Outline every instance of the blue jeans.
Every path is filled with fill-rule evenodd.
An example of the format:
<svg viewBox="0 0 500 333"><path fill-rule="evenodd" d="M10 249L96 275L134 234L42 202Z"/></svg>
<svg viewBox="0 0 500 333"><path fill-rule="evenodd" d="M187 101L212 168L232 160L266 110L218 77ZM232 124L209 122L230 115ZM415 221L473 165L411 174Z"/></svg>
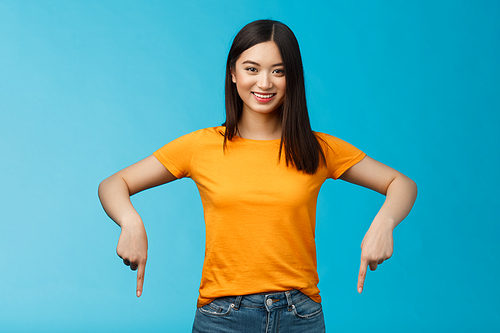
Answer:
<svg viewBox="0 0 500 333"><path fill-rule="evenodd" d="M218 298L209 304L197 309L193 327L193 333L248 333L316 333L325 332L324 318L321 304L314 301L304 294L297 290L293 290L285 292L247 295L243 296Z"/></svg>

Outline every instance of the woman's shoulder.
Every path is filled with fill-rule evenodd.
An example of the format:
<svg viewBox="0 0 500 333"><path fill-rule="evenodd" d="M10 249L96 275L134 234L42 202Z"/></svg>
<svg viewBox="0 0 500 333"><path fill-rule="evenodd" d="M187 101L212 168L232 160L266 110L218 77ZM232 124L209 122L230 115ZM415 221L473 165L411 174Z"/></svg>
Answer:
<svg viewBox="0 0 500 333"><path fill-rule="evenodd" d="M222 141L223 143L224 135L224 131L225 127L221 126L217 126L213 127L209 127L196 130L187 133L177 137L167 142L161 149L162 150L174 149L177 153L195 152L201 147L212 146L216 144L218 147Z"/></svg>
<svg viewBox="0 0 500 333"><path fill-rule="evenodd" d="M220 135L224 136L225 130L225 126L216 126L212 127L208 127L197 130L191 133L207 134L210 135Z"/></svg>
<svg viewBox="0 0 500 333"><path fill-rule="evenodd" d="M350 143L340 138L326 133L318 132L313 132L318 139L318 141L323 148L324 149L331 150L335 152L344 152L346 151L359 153L361 151Z"/></svg>
<svg viewBox="0 0 500 333"><path fill-rule="evenodd" d="M185 134L183 137L190 137L194 138L207 137L222 137L223 139L225 132L225 126L215 126L213 127L209 127L196 130L193 131Z"/></svg>
<svg viewBox="0 0 500 333"><path fill-rule="evenodd" d="M220 136L224 137L226 128L225 126L216 126L214 127L210 127L203 129L208 134L213 135Z"/></svg>
<svg viewBox="0 0 500 333"><path fill-rule="evenodd" d="M317 138L320 143L320 144L333 145L338 146L336 145L341 144L345 141L337 137L327 133L313 131L314 134Z"/></svg>

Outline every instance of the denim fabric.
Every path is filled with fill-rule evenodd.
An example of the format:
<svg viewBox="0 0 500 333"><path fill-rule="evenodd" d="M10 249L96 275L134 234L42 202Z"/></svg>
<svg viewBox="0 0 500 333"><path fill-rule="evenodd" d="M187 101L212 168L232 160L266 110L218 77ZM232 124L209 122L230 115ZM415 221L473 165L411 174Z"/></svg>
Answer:
<svg viewBox="0 0 500 333"><path fill-rule="evenodd" d="M248 295L235 297L224 297L216 299L209 304L197 309L193 329L193 333L248 333L316 333L325 332L324 318L321 304L314 301L304 294L297 290L292 290L286 292Z"/></svg>

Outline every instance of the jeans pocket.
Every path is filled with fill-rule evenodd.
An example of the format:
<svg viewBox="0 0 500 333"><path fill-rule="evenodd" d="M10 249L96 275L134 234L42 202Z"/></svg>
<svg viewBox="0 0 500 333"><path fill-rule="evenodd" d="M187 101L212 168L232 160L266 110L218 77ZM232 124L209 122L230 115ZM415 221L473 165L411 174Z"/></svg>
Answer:
<svg viewBox="0 0 500 333"><path fill-rule="evenodd" d="M303 319L308 319L316 317L322 313L322 307L321 303L317 303L307 296L292 306L293 312L296 317Z"/></svg>
<svg viewBox="0 0 500 333"><path fill-rule="evenodd" d="M229 315L234 307L234 303L229 300L225 298L220 298L216 299L210 303L202 307L198 308L199 311L204 314L214 316L225 316Z"/></svg>

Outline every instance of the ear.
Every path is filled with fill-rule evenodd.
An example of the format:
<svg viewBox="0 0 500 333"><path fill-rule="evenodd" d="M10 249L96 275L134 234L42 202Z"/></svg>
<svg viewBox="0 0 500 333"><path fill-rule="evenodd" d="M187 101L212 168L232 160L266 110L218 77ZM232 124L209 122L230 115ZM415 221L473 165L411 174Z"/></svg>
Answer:
<svg viewBox="0 0 500 333"><path fill-rule="evenodd" d="M232 78L232 82L235 83L236 83L236 77L234 71L234 69L232 68L230 68Z"/></svg>

